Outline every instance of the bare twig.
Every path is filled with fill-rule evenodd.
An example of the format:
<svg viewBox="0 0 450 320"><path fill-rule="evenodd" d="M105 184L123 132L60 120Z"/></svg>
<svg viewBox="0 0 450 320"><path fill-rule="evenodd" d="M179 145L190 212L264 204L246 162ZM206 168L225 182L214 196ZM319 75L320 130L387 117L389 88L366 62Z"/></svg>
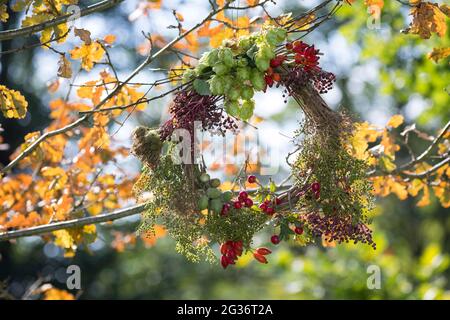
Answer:
<svg viewBox="0 0 450 320"><path fill-rule="evenodd" d="M68 13L51 20L38 24L32 26L9 30L3 31L0 32L0 41L8 40L19 37L25 36L29 36L34 33L42 31L47 28L56 26L67 21L76 17L73 13ZM124 0L105 0L92 5L80 10L79 14L80 17L105 10L117 5Z"/></svg>

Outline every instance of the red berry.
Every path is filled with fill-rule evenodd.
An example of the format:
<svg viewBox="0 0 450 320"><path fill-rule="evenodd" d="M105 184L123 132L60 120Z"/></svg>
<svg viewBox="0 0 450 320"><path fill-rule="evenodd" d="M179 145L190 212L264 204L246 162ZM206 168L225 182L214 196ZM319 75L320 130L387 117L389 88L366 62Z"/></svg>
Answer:
<svg viewBox="0 0 450 320"><path fill-rule="evenodd" d="M227 257L223 255L221 258L221 264L224 269L226 269L229 264L228 258Z"/></svg>
<svg viewBox="0 0 450 320"><path fill-rule="evenodd" d="M254 253L253 255L256 260L261 263L267 264L268 262L266 258L262 255L257 253Z"/></svg>
<svg viewBox="0 0 450 320"><path fill-rule="evenodd" d="M275 212L274 208L272 207L268 207L265 212L270 215L273 215Z"/></svg>
<svg viewBox="0 0 450 320"><path fill-rule="evenodd" d="M265 77L265 81L268 86L271 87L273 86L274 82L271 76L266 75Z"/></svg>
<svg viewBox="0 0 450 320"><path fill-rule="evenodd" d="M261 203L263 204L260 204L259 208L264 212L267 212L265 211L269 208L268 207L265 203Z"/></svg>
<svg viewBox="0 0 450 320"><path fill-rule="evenodd" d="M245 191L241 191L239 194L238 198L243 199L247 199L248 197L248 193Z"/></svg>
<svg viewBox="0 0 450 320"><path fill-rule="evenodd" d="M281 61L278 57L275 58L270 61L270 66L273 68L279 67L282 63L282 59Z"/></svg>
<svg viewBox="0 0 450 320"><path fill-rule="evenodd" d="M251 207L253 206L253 202L252 199L248 198L246 199L245 200L245 206L247 207Z"/></svg>
<svg viewBox="0 0 450 320"><path fill-rule="evenodd" d="M242 204L238 201L235 201L233 204L234 208L237 209L241 209L242 208Z"/></svg>
<svg viewBox="0 0 450 320"><path fill-rule="evenodd" d="M296 234L301 235L303 232L303 228L300 227L296 227L294 230L294 231Z"/></svg>
<svg viewBox="0 0 450 320"><path fill-rule="evenodd" d="M316 182L315 182L311 185L311 189L315 192L321 191L320 190L320 183Z"/></svg>
<svg viewBox="0 0 450 320"><path fill-rule="evenodd" d="M279 82L281 79L281 77L279 73L274 73L272 77L274 81Z"/></svg>
<svg viewBox="0 0 450 320"><path fill-rule="evenodd" d="M292 50L293 49L293 45L292 42L288 42L287 44L286 42L286 49L288 50Z"/></svg>
<svg viewBox="0 0 450 320"><path fill-rule="evenodd" d="M256 248L256 252L261 255L267 255L271 253L271 250L267 249L269 248L262 247L257 249Z"/></svg>
<svg viewBox="0 0 450 320"><path fill-rule="evenodd" d="M278 235L273 235L271 238L271 242L276 245L280 243L280 239Z"/></svg>
<svg viewBox="0 0 450 320"><path fill-rule="evenodd" d="M226 253L226 257L227 257L229 261L233 261L237 258L236 254L234 250L230 250Z"/></svg>
<svg viewBox="0 0 450 320"><path fill-rule="evenodd" d="M227 204L224 204L221 211L221 215L224 216L228 214L229 212L230 206L227 202Z"/></svg>
<svg viewBox="0 0 450 320"><path fill-rule="evenodd" d="M258 180L257 179L255 175L249 175L247 181L250 183L254 183Z"/></svg>
<svg viewBox="0 0 450 320"><path fill-rule="evenodd" d="M235 250L242 250L243 246L243 245L242 241L236 241L235 243L234 241L232 245Z"/></svg>
<svg viewBox="0 0 450 320"><path fill-rule="evenodd" d="M223 243L220 247L220 251L222 255L227 255L225 254L229 251L230 247L227 243Z"/></svg>
<svg viewBox="0 0 450 320"><path fill-rule="evenodd" d="M282 199L278 198L275 198L275 204L278 205L279 205L283 202Z"/></svg>

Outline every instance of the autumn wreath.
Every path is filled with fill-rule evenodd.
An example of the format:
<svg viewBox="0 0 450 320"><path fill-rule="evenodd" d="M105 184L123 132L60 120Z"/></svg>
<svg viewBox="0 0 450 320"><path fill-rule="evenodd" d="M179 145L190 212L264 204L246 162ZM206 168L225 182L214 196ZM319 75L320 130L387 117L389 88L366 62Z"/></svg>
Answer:
<svg viewBox="0 0 450 320"><path fill-rule="evenodd" d="M183 77L184 85L176 94L170 108L170 119L157 129L140 127L135 130L132 151L144 164L143 171L135 187L136 194L149 200L140 230L149 230L157 221L164 224L177 243L177 249L195 262L203 255L208 260L216 260L210 245L217 243L221 245L221 263L224 268L233 263L245 252L251 252L257 261L267 263L266 257L271 251L266 248L252 248L252 240L256 232L267 226L278 231L270 238L273 244L293 238L304 245L319 236L331 242L363 242L375 247L371 231L367 226L372 205L371 184L366 178L367 164L353 156L349 141L354 130L353 122L347 115L331 110L320 95L331 89L336 76L324 70L319 66L319 50L299 40L288 42L288 29L273 25L264 25L259 32L226 41L220 47L203 54L197 66L185 71ZM278 190L274 183L264 187L253 175L246 177L249 184L254 184L255 189L222 192L219 188L221 180L210 178L203 163L176 163L172 155L179 152L174 134L178 128L187 130L194 145L194 122L200 123L202 128L223 135L228 131L237 132L237 121L249 119L253 114L255 103L253 99L254 92L265 91L272 86L283 87L285 97L293 97L305 115L305 120L297 131L299 155L292 165L292 186L284 190Z"/></svg>

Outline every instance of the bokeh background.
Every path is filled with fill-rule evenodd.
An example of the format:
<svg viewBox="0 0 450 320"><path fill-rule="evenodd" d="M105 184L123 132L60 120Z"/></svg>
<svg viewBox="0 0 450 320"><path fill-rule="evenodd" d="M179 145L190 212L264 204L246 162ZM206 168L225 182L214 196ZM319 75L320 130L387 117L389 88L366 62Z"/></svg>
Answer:
<svg viewBox="0 0 450 320"><path fill-rule="evenodd" d="M134 244L127 244L123 252L111 246L115 239L111 230L133 233L139 222L138 217L123 219L102 227L98 240L87 248L81 248L73 259L64 258L62 250L51 243L46 244L39 238L26 238L13 243L0 243L0 280L7 283L8 291L18 299L41 276L57 287L65 288L67 265L78 264L82 271L82 291L78 294L81 299L364 299L450 299L449 267L450 231L450 210L442 208L434 198L428 207L418 208L414 200L400 201L393 195L378 200L373 226L377 250L361 245L348 245L326 248L319 243L306 247L283 243L271 254L269 265L262 265L249 258L242 258L237 267L224 270L218 265L190 262L175 252L174 243L167 237L160 239L151 247L139 241ZM440 46L449 45L449 39L422 39L400 33L409 24L408 8L395 1L385 1L378 28L369 28L370 17L362 0L358 0L351 6L345 6L331 19L306 37L306 41L314 44L325 54L321 59L323 68L336 74L338 79L335 89L324 96L332 107L349 109L358 118L383 127L392 114L404 114L406 121L432 133L450 119L449 90L450 76L447 62L437 64L425 57L440 40ZM7 150L0 150L0 161L6 165L12 152L22 141L26 133L46 128L49 122L48 102L66 93L63 85L55 95L48 92L47 85L56 75L58 57L48 50L37 48L14 54L0 56L0 83L22 92L30 104L28 117L19 121L1 118L3 142L11 147ZM117 36L116 46L111 52L111 57L123 77L144 58L135 51L144 41L141 31L162 33L170 36L174 31L166 28L173 20L171 9L175 8L184 16L187 27L208 13L208 0L164 0L161 9L135 19L129 19L138 6L138 1L128 0L117 7L108 11L82 18L76 26L90 30L93 38L112 33ZM268 143L284 154L292 147L289 140L302 117L294 103L284 104L281 91L271 90L269 94L257 97L257 114L265 119L259 131L276 131L280 134L266 136ZM156 125L165 117L168 98L150 104L143 115L129 120L116 137L118 143L130 146L130 132L137 124ZM311 8L320 1L278 0L276 6L268 6L272 15L288 12L299 13ZM373 264L381 267L381 289L371 290L367 288L367 268ZM136 173L140 164L130 156L117 163L124 172ZM162 75L147 69L135 81L149 81ZM27 39L1 42L2 51L22 45ZM12 19L2 25L3 30L17 27L21 17L12 14ZM267 245L270 234L263 233L257 236L256 243ZM286 174L286 167L282 164L275 180L281 181ZM71 49L78 41L72 37L60 49ZM168 66L164 58L155 62L151 67ZM88 80L90 75L81 75L78 83ZM423 150L424 145L416 144L417 150ZM83 7L92 1L81 1ZM240 12L228 12L237 17Z"/></svg>

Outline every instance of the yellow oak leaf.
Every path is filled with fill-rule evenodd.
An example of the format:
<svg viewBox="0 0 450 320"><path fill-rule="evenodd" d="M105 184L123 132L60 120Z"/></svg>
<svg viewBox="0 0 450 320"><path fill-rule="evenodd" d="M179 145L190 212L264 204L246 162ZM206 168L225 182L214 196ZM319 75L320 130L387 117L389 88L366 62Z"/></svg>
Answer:
<svg viewBox="0 0 450 320"><path fill-rule="evenodd" d="M431 52L426 56L430 59L437 63L438 63L439 60L447 58L449 55L450 57L450 47L445 47L447 48L433 48L432 52Z"/></svg>
<svg viewBox="0 0 450 320"><path fill-rule="evenodd" d="M24 118L27 111L28 103L20 92L7 88L6 86L0 85L0 108L3 114L7 118Z"/></svg>
<svg viewBox="0 0 450 320"><path fill-rule="evenodd" d="M96 41L88 45L84 44L80 47L76 47L70 51L72 59L77 59L75 60L81 59L81 65L84 70L89 71L93 68L95 62L100 62L103 57L105 52L102 46Z"/></svg>
<svg viewBox="0 0 450 320"><path fill-rule="evenodd" d="M434 186L433 189L436 196L439 200L444 208L450 208L450 184L447 182L441 182L438 186Z"/></svg>
<svg viewBox="0 0 450 320"><path fill-rule="evenodd" d="M408 193L412 196L414 197L418 195L419 191L423 189L424 185L424 183L422 180L418 179L414 179L409 185L408 183Z"/></svg>
<svg viewBox="0 0 450 320"><path fill-rule="evenodd" d="M440 8L438 4L434 3L426 2L421 2L419 5L411 7L410 13L413 17L413 20L409 28L404 32L418 35L424 39L429 39L433 33L437 34L440 37L444 37L447 29L446 20L446 14L442 10L446 11L447 7Z"/></svg>
<svg viewBox="0 0 450 320"><path fill-rule="evenodd" d="M8 22L7 21L9 17L9 15L7 11L7 5L3 3L4 4L0 4L0 21L4 22Z"/></svg>
<svg viewBox="0 0 450 320"><path fill-rule="evenodd" d="M395 115L391 117L387 124L387 126L388 126L392 128L396 128L401 125L404 121L404 117L401 115Z"/></svg>
<svg viewBox="0 0 450 320"><path fill-rule="evenodd" d="M55 288L53 288L46 290L44 293L44 300L75 300L75 296L69 292L68 291Z"/></svg>
<svg viewBox="0 0 450 320"><path fill-rule="evenodd" d="M408 197L408 193L405 185L401 184L401 183L394 180L390 180L390 187L392 192L395 193L400 200L404 200Z"/></svg>
<svg viewBox="0 0 450 320"><path fill-rule="evenodd" d="M385 155L390 156L394 161L395 159L395 153L400 150L400 146L395 143L395 139L390 135L388 130L384 130L380 144L381 145L383 146L383 151Z"/></svg>
<svg viewBox="0 0 450 320"><path fill-rule="evenodd" d="M427 206L430 204L430 195L429 188L428 186L424 184L423 189L423 195L421 199L417 204L418 207L422 207Z"/></svg>

